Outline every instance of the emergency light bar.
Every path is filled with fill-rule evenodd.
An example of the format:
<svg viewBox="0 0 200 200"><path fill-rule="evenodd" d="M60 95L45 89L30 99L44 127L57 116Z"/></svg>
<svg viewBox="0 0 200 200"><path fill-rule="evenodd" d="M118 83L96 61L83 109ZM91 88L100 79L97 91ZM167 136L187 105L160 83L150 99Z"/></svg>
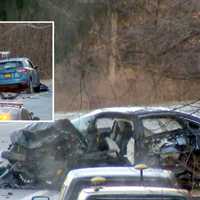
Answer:
<svg viewBox="0 0 200 200"><path fill-rule="evenodd" d="M0 51L0 58L3 59L8 58L10 55L10 51Z"/></svg>
<svg viewBox="0 0 200 200"><path fill-rule="evenodd" d="M15 102L0 102L0 107L7 107L5 106L10 107L17 107L21 108L23 105L23 103Z"/></svg>
<svg viewBox="0 0 200 200"><path fill-rule="evenodd" d="M11 120L11 116L10 113L2 113L4 114L0 114L0 121L4 121Z"/></svg>

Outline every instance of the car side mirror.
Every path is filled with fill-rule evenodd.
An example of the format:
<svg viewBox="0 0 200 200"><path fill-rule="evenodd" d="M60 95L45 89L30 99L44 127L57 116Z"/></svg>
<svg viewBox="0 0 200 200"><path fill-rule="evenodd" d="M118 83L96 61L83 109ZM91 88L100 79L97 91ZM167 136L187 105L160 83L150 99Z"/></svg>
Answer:
<svg viewBox="0 0 200 200"><path fill-rule="evenodd" d="M47 196L34 196L33 195L32 200L49 200L51 199Z"/></svg>

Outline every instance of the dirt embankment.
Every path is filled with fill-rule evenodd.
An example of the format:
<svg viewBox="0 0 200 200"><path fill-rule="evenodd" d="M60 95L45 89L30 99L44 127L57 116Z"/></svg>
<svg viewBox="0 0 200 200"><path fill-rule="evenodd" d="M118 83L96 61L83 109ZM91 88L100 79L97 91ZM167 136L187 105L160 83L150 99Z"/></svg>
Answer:
<svg viewBox="0 0 200 200"><path fill-rule="evenodd" d="M158 23L154 24L154 18L150 18L146 15L141 17L139 10L137 15L127 13L127 17L121 14L116 12L111 13L107 18L102 16L95 20L86 38L82 40L75 46L74 51L70 53L62 63L55 66L56 71L55 78L55 87L56 91L55 108L56 111L72 111L92 109L102 107L152 104L165 103L173 101L181 101L199 99L200 93L199 89L200 83L199 71L200 61L196 49L199 49L200 35L190 35L191 27L187 29L187 38L181 28L176 31L176 25L169 23L170 30L174 30L176 34L170 31L166 32L165 16L160 15L155 18L160 19ZM168 9L174 12L173 19L177 17L176 7ZM190 20L186 23L190 24L190 21L195 21L190 13ZM178 26L182 24L182 17L178 23ZM179 14L185 13L182 9ZM200 20L197 20L197 25Z"/></svg>
<svg viewBox="0 0 200 200"><path fill-rule="evenodd" d="M64 82L59 85L59 81L56 81L55 90L56 97L55 100L55 111L72 111L98 108L102 107L115 106L138 105L152 104L159 103L164 103L174 101L180 101L198 99L200 95L199 86L200 88L200 80L183 80L171 79L161 76L152 74L143 70L135 69L137 70L129 69L118 71L116 75L115 80L110 80L106 74L102 72L94 72L88 73L85 77L81 77L79 73L69 71L65 74L66 78ZM59 66L56 67L59 69Z"/></svg>
<svg viewBox="0 0 200 200"><path fill-rule="evenodd" d="M0 51L10 51L12 57L27 57L31 59L34 65L39 66L40 73L41 75L41 79L50 79L52 76L52 27L51 23L47 24L27 24L21 23L23 24L14 23L8 24L0 24Z"/></svg>
<svg viewBox="0 0 200 200"><path fill-rule="evenodd" d="M138 105L161 103L166 103L172 101L181 101L199 99L200 73L200 61L199 57L200 39L200 35L198 29L200 22L199 8L191 9L191 13L185 11L192 7L189 3L182 5L180 0L173 6L164 1L157 6L153 0L139 4L139 1L132 4L128 3L113 9L104 8L107 12L103 14L99 11L99 16L91 16L92 21L91 26L85 37L78 40L72 51L69 52L61 63L56 65L55 83L56 93L55 105L56 111L74 111L82 109L91 109L101 107L115 106ZM196 6L195 1L191 5ZM183 31L183 23L185 25Z"/></svg>

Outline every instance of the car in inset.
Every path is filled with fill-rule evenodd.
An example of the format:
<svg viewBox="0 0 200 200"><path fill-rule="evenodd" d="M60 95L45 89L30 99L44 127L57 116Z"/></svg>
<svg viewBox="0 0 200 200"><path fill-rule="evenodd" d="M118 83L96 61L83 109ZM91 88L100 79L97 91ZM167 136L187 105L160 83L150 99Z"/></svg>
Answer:
<svg viewBox="0 0 200 200"><path fill-rule="evenodd" d="M39 92L40 88L40 79L38 71L38 66L34 66L29 58L8 58L8 59L4 59L0 60L0 91L3 92L24 91L24 89L28 93Z"/></svg>
<svg viewBox="0 0 200 200"><path fill-rule="evenodd" d="M32 112L30 112L25 108L24 108L22 103L14 102L0 102L0 121L4 121L19 120L39 120L39 118L34 116Z"/></svg>

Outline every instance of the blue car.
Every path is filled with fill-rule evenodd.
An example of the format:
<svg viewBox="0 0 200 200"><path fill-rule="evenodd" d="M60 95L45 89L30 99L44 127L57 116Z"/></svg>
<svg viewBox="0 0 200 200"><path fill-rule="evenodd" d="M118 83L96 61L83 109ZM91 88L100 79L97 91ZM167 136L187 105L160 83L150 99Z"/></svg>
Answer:
<svg viewBox="0 0 200 200"><path fill-rule="evenodd" d="M15 92L24 91L24 90L28 93L39 92L40 88L40 79L39 74L37 70L38 67L33 65L29 58L11 58L7 59L0 60L0 91L3 92Z"/></svg>

